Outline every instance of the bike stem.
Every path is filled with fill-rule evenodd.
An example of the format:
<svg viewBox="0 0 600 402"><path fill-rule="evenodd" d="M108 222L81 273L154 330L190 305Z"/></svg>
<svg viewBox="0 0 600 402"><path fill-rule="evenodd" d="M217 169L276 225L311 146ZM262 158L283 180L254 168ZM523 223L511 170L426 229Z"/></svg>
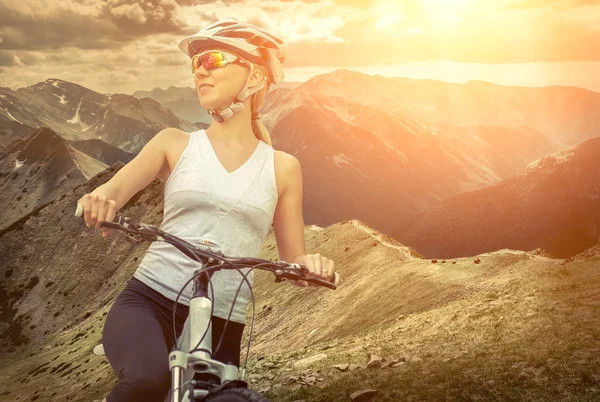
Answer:
<svg viewBox="0 0 600 402"><path fill-rule="evenodd" d="M205 359L211 359L212 351L212 334L211 311L212 303L208 296L208 286L214 270L203 270L194 271L193 292L189 308L190 330L189 347L191 353L195 356ZM206 334L201 343L200 340L206 331ZM190 349L198 345L193 352ZM206 329L208 325L208 332Z"/></svg>
<svg viewBox="0 0 600 402"><path fill-rule="evenodd" d="M189 306L188 325L184 325L181 341L177 346L177 350L170 352L169 363L172 376L172 402L179 402L184 393L182 387L184 382L192 378L187 376L195 372L205 373L217 379L220 384L225 380L237 380L237 367L233 365L226 365L212 359L212 325L211 318L212 302L208 296L208 288L212 273L218 269L202 269L194 272L193 293ZM186 368L194 370L186 373Z"/></svg>

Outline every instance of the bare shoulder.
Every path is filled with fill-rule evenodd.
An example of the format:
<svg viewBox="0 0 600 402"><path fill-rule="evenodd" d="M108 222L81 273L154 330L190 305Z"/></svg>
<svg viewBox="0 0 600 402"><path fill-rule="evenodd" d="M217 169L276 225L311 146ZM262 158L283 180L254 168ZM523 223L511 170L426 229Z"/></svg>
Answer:
<svg viewBox="0 0 600 402"><path fill-rule="evenodd" d="M166 157L177 158L180 153L181 155L182 147L184 150L190 138L190 134L177 128L165 128L156 134L151 141L155 142L157 147L160 147Z"/></svg>
<svg viewBox="0 0 600 402"><path fill-rule="evenodd" d="M156 134L155 138L160 142L164 144L167 144L172 141L184 140L188 139L190 134L182 130L173 127L169 127L162 130Z"/></svg>
<svg viewBox="0 0 600 402"><path fill-rule="evenodd" d="M173 169L189 142L190 134L177 128L166 128L157 133L151 141L155 141L158 147L162 150L165 160L165 162L158 175L165 183Z"/></svg>
<svg viewBox="0 0 600 402"><path fill-rule="evenodd" d="M300 169L300 163L298 159L294 156L285 152L278 150L274 150L275 156L274 155L275 163L280 165L284 170L291 169Z"/></svg>
<svg viewBox="0 0 600 402"><path fill-rule="evenodd" d="M299 161L295 156L279 150L274 150L274 157L275 171L277 186L279 195L280 197L283 193L290 185L297 184L296 181L301 180L301 166Z"/></svg>

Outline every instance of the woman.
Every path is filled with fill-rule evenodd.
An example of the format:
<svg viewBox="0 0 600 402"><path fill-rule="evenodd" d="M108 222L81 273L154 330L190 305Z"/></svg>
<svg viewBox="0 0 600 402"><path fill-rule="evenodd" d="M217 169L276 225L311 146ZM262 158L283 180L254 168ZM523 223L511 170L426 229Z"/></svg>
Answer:
<svg viewBox="0 0 600 402"><path fill-rule="evenodd" d="M285 56L278 38L253 25L226 18L181 41L179 47L191 58L194 82L201 104L214 117L209 129L188 133L173 128L160 131L129 164L125 166L108 182L81 198L86 225L98 229L103 221L111 221L120 207L158 176L165 181L164 215L161 229L194 242L209 240L227 256L257 257L270 226L274 228L280 259L305 265L314 277L330 280L333 275L334 262L318 254L306 254L302 210L302 177L300 163L295 157L272 148L269 134L260 120L258 111L269 88L283 80L282 62ZM198 265L169 244L154 242L149 248L134 275L111 308L104 327L103 340L106 356L120 379L104 402L163 401L170 386L168 355L174 344L171 316L173 299ZM221 336L226 318L231 315L221 349L213 358L239 367L241 343L250 291L247 285L243 286L238 298L233 300L241 279L238 271L219 271L211 278L214 293L213 336L213 351ZM176 328L179 334L187 315L191 290L189 286L179 300ZM308 286L306 281L297 281L295 285ZM103 237L111 232L103 228Z"/></svg>

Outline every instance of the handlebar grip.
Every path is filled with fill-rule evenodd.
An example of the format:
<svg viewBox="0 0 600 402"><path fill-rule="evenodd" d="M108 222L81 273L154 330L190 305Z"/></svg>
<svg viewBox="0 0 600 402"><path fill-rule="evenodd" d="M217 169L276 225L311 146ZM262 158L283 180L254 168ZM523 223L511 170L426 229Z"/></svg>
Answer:
<svg viewBox="0 0 600 402"><path fill-rule="evenodd" d="M333 284L337 286L341 278L338 272L334 272Z"/></svg>
<svg viewBox="0 0 600 402"><path fill-rule="evenodd" d="M106 221L102 222L100 226L105 228L114 229L122 229L121 220L119 215L116 215L113 221L112 222L108 221ZM78 202L75 214L75 216L80 217L83 215L83 208L80 202Z"/></svg>
<svg viewBox="0 0 600 402"><path fill-rule="evenodd" d="M340 276L338 272L334 272L334 276L333 281L326 281L321 279L315 278L308 278L304 279L305 281L315 283L320 285L334 290L337 289L337 286L340 280Z"/></svg>

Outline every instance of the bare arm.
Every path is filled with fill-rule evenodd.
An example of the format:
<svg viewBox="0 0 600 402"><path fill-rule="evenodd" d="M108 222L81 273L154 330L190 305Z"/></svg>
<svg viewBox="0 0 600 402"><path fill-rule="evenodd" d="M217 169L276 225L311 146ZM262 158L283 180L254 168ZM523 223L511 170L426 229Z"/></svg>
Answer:
<svg viewBox="0 0 600 402"><path fill-rule="evenodd" d="M124 205L138 192L146 187L165 170L167 164L166 155L166 147L169 142L173 140L173 137L180 134L178 130L171 128L167 128L156 134L143 148L137 156L123 167L107 182L93 190L91 194L103 195L116 202L115 211L119 210Z"/></svg>
<svg viewBox="0 0 600 402"><path fill-rule="evenodd" d="M304 224L302 212L302 174L300 162L293 156L288 154L284 154L283 163L283 177L285 177L287 182L284 190L278 201L274 217L273 224L280 259L284 261L292 262L294 258L300 255L306 254L304 231Z"/></svg>
<svg viewBox="0 0 600 402"><path fill-rule="evenodd" d="M329 281L334 280L336 284L339 280L339 275L333 271L334 261L319 254L306 254L304 230L304 223L302 211L302 173L300 163L293 155L283 154L282 163L282 173L286 180L285 186L277 204L273 223L280 259L287 262L298 263L306 266L312 276ZM314 286L303 280L289 281L299 287Z"/></svg>

